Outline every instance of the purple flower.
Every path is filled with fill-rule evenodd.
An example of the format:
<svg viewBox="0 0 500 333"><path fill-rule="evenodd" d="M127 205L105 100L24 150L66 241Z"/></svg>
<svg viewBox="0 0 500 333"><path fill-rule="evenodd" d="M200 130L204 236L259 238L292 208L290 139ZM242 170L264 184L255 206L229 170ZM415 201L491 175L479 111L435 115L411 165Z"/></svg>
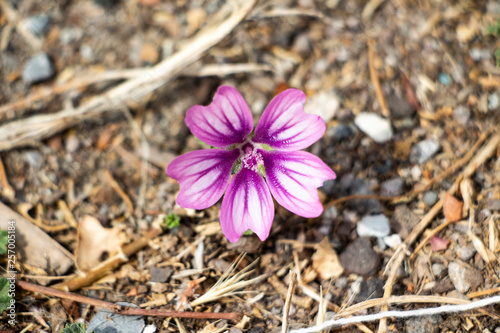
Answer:
<svg viewBox="0 0 500 333"><path fill-rule="evenodd" d="M208 149L190 152L176 158L168 165L167 174L178 181L182 187L176 201L182 207L196 209L204 209L214 205L226 191L222 202L220 218L222 231L230 242L236 242L244 232L250 229L263 241L268 237L274 216L273 196L278 203L295 214L309 218L319 216L323 210L317 191L324 181L336 178L335 173L316 156L300 150L308 147L321 138L325 131L325 124L321 118L303 111L306 96L301 90L289 89L276 96L266 108L252 135L253 123L251 111L240 93L234 88L227 86L220 86L209 106L196 105L188 110L185 121L192 133L202 141L218 149Z"/></svg>

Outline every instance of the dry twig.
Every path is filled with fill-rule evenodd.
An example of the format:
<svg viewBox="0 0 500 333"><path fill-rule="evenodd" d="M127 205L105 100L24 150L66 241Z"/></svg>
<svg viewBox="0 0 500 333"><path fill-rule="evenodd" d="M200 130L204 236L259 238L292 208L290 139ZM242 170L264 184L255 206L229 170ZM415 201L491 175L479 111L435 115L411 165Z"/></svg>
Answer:
<svg viewBox="0 0 500 333"><path fill-rule="evenodd" d="M92 305L98 307L107 309L114 313L122 315L136 315L162 317L183 318L202 319L224 319L238 322L243 316L239 313L223 313L201 312L186 312L182 311L154 310L137 308L122 306L109 302L71 293L48 287L44 287L21 280L16 282L18 286L25 290L40 293L46 295L70 300L76 302Z"/></svg>
<svg viewBox="0 0 500 333"><path fill-rule="evenodd" d="M285 305L283 313L282 329L282 333L287 333L288 331L289 312L291 303L291 299L294 293L297 282L297 274L293 272L291 272L289 286L285 301Z"/></svg>

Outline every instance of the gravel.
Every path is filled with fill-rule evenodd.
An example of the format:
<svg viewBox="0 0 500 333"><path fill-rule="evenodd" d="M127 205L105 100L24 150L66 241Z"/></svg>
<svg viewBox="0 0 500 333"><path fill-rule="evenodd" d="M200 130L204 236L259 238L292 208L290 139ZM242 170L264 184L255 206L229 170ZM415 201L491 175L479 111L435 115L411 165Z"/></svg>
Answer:
<svg viewBox="0 0 500 333"><path fill-rule="evenodd" d="M424 164L426 162L439 151L440 145L437 141L430 139L422 141L417 144L413 146L410 152L410 163Z"/></svg>
<svg viewBox="0 0 500 333"><path fill-rule="evenodd" d="M363 217L361 221L358 222L356 230L358 235L361 237L384 237L389 235L390 231L389 219L385 215L379 214L381 215L370 215Z"/></svg>
<svg viewBox="0 0 500 333"><path fill-rule="evenodd" d="M390 121L376 114L372 113L362 112L356 116L354 122L357 127L363 132L379 144L384 143L392 139L393 133Z"/></svg>
<svg viewBox="0 0 500 333"><path fill-rule="evenodd" d="M377 253L372 248L369 238L363 237L357 239L348 245L344 252L341 253L339 257L342 265L347 272L365 276L373 276L378 272L378 268L380 264L380 259Z"/></svg>
<svg viewBox="0 0 500 333"><path fill-rule="evenodd" d="M54 75L54 70L51 61L46 53L41 52L33 56L25 65L23 69L22 75L22 79L28 84L44 81L50 78Z"/></svg>
<svg viewBox="0 0 500 333"><path fill-rule="evenodd" d="M448 269L448 273L451 280L457 291L464 294L468 292L471 289L475 289L481 285L484 281L481 272L462 263L457 261L449 263Z"/></svg>

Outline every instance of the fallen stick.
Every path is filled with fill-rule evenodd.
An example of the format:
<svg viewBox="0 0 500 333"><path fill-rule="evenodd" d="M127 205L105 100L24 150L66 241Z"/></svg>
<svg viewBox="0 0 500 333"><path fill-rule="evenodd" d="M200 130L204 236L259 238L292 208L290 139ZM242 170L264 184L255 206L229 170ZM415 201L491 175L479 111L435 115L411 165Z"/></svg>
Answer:
<svg viewBox="0 0 500 333"><path fill-rule="evenodd" d="M118 110L130 103L139 101L149 94L177 76L188 66L200 58L206 51L224 38L248 15L255 4L257 0L246 0L241 2L227 19L215 26L206 27L199 33L179 51L150 69L140 76L132 78L104 93L94 98L74 109L65 109L53 114L48 114L33 116L29 118L13 121L0 127L0 151L6 150L35 143L42 139L47 138L84 120L101 115L104 111Z"/></svg>
<svg viewBox="0 0 500 333"><path fill-rule="evenodd" d="M24 290L40 293L46 295L70 300L75 302L87 304L102 308L107 309L114 313L122 315L131 315L150 316L161 317L180 318L203 319L221 319L230 320L234 322L239 322L242 318L242 313L231 313L196 312L173 311L167 310L156 310L136 308L124 306L109 302L80 295L59 290L54 288L46 287L20 280L15 283Z"/></svg>

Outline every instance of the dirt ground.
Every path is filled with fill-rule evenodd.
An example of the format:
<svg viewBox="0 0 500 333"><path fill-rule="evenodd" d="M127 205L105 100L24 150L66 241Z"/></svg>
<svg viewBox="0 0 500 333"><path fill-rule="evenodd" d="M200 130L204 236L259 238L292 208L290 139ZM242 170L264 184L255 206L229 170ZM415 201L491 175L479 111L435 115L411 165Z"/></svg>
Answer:
<svg viewBox="0 0 500 333"><path fill-rule="evenodd" d="M500 147L500 5L499 1L367 0L228 1L214 0L84 0L80 1L0 0L0 202L0 227L13 219L22 235L17 246L16 279L114 303L126 302L147 310L185 310L194 313L238 313L236 322L229 319L165 318L149 312L127 325L126 316L114 316L113 330L97 326L95 332L140 332L146 324L146 332L281 332L283 326L298 330L332 318L394 310L402 311L469 302L500 293ZM319 192L326 211L318 218L304 219L278 206L269 239L262 242L254 235L246 235L236 244L229 243L219 228L220 203L203 211L188 210L174 204L180 186L164 172L174 157L206 146L190 133L184 122L186 111L195 104L209 105L218 86L233 85L246 98L256 122L271 98L288 87L302 89L308 97L305 111L320 115L328 125L324 137L309 149L335 171L338 179L326 182ZM18 285L16 326L11 328L4 313L0 327L8 332L61 332L65 324L97 322L99 307L70 297L55 297L35 288L36 293ZM392 318L332 329L350 332L500 332L499 304L472 311L396 320ZM222 276L230 290L220 297L209 291ZM249 274L236 276L238 281L222 275L235 262L234 272L248 269Z"/></svg>

